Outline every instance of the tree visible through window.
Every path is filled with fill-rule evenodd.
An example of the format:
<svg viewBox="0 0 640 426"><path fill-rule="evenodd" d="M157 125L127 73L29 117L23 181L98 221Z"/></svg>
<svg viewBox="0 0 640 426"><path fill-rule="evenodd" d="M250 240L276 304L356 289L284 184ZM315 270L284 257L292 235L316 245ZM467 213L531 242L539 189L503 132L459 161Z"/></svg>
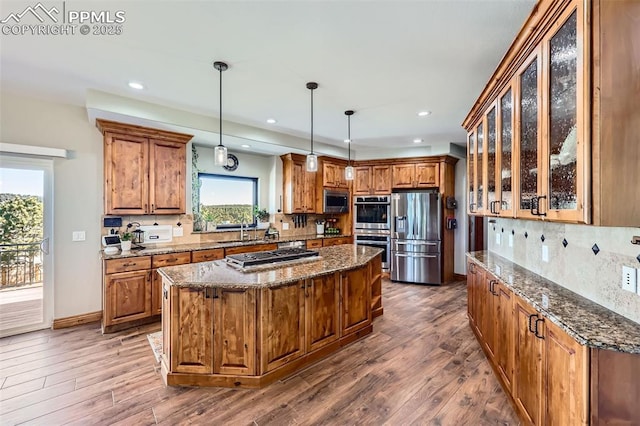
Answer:
<svg viewBox="0 0 640 426"><path fill-rule="evenodd" d="M199 173L198 178L200 182L199 196L200 202L200 215L205 222L215 222L218 228L231 227L239 227L242 223L255 226L254 207L258 205L257 178L241 177Z"/></svg>

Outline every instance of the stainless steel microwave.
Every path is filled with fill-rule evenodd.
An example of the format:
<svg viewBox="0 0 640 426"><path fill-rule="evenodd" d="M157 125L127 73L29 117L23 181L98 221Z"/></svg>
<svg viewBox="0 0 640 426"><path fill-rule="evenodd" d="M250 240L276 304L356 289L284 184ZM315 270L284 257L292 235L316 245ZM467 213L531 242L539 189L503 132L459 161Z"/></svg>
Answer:
<svg viewBox="0 0 640 426"><path fill-rule="evenodd" d="M323 213L345 213L349 212L349 207L350 199L349 192L345 190L346 191L331 189L324 189L323 206Z"/></svg>

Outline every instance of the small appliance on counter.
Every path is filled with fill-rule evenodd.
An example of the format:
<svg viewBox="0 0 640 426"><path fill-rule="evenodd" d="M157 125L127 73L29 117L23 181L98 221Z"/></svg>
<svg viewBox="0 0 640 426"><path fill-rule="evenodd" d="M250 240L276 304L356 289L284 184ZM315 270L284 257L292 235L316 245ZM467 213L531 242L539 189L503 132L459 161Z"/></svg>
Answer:
<svg viewBox="0 0 640 426"><path fill-rule="evenodd" d="M172 225L141 225L138 230L144 233L143 243L168 243L172 241L173 234L172 231Z"/></svg>
<svg viewBox="0 0 640 426"><path fill-rule="evenodd" d="M325 222L322 220L316 220L316 234L319 235L323 235L325 232Z"/></svg>

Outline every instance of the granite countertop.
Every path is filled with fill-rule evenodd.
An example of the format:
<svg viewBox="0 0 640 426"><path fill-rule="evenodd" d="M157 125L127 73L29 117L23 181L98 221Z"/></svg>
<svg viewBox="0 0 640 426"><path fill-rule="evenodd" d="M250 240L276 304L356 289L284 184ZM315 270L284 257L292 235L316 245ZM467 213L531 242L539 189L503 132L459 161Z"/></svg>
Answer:
<svg viewBox="0 0 640 426"><path fill-rule="evenodd" d="M561 286L538 275L498 255L485 251L466 253L469 258L475 261L494 274L517 295L529 303L552 322L560 327L582 345L595 348L612 350L623 352L640 354L640 324L626 318ZM543 295L548 297L548 306L543 305Z"/></svg>
<svg viewBox="0 0 640 426"><path fill-rule="evenodd" d="M278 239L268 240L261 239L257 240L233 241L218 241L177 244L157 245L147 244L145 249L139 250L133 250L129 252L121 252L111 255L107 255L101 250L101 258L105 260L112 259L153 255L205 250L211 249L268 244L275 244L294 241L304 241L314 239L322 239L346 237L351 237L348 235L341 235L314 235L300 236L282 237Z"/></svg>
<svg viewBox="0 0 640 426"><path fill-rule="evenodd" d="M205 287L232 288L261 288L276 287L300 280L331 273L353 269L364 265L380 253L382 249L349 244L318 248L319 257L311 261L297 262L285 262L274 264L269 268L262 268L249 272L244 272L226 264L226 260L218 260L214 261L159 268L158 272L169 281L172 286L201 288Z"/></svg>

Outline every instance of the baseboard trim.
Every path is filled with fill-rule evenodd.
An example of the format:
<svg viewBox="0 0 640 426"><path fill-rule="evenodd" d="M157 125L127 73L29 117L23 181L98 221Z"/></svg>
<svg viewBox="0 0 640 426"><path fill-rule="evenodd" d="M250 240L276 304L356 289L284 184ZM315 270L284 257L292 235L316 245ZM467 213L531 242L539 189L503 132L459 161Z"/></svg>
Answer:
<svg viewBox="0 0 640 426"><path fill-rule="evenodd" d="M98 311L89 313L62 318L56 319L53 320L52 329L56 330L57 329L67 328L75 326L80 325L101 321L102 317L102 311Z"/></svg>
<svg viewBox="0 0 640 426"><path fill-rule="evenodd" d="M466 275L454 273L454 280L457 281L466 281L467 277Z"/></svg>

